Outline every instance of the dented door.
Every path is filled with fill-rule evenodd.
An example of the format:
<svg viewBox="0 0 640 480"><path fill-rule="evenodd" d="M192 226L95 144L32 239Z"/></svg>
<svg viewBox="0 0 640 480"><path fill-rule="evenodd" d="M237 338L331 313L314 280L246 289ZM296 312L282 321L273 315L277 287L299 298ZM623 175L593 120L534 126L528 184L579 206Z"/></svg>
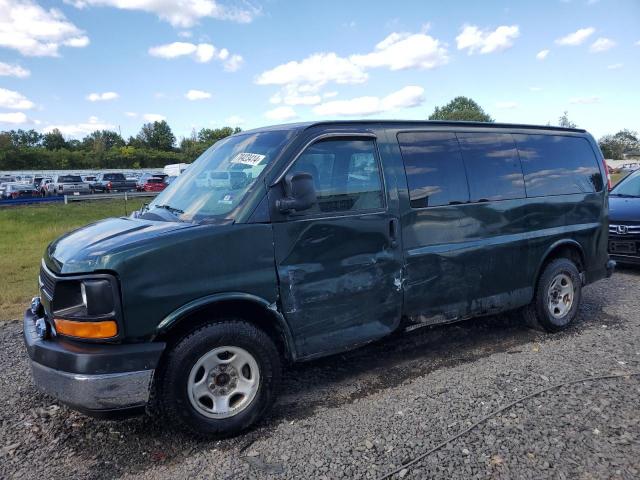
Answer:
<svg viewBox="0 0 640 480"><path fill-rule="evenodd" d="M292 331L300 357L311 357L347 349L384 336L396 327L400 319L402 303L402 254L397 215L390 210L374 140L328 140L310 147L307 155L302 155L292 169L312 173L317 181L318 206L303 214L290 216L274 223L275 255L280 292L281 307ZM379 175L379 185L374 176ZM373 170L377 164L379 172Z"/></svg>

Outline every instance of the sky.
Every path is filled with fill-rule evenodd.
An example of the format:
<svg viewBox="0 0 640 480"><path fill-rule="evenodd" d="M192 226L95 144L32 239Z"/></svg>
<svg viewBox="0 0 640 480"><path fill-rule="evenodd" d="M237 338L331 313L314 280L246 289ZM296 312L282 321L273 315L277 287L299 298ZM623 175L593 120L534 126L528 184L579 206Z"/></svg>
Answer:
<svg viewBox="0 0 640 480"><path fill-rule="evenodd" d="M267 125L298 121L364 118L425 119L438 107L460 94L475 99L496 121L535 124L555 123L565 110L571 120L597 137L626 128L640 132L640 0L437 1L229 0L0 0L0 130L33 128L45 132L57 127L67 138L80 138L97 129L119 130L124 137L136 134L143 123L165 118L178 138L190 135L193 129L237 126L246 129Z"/></svg>

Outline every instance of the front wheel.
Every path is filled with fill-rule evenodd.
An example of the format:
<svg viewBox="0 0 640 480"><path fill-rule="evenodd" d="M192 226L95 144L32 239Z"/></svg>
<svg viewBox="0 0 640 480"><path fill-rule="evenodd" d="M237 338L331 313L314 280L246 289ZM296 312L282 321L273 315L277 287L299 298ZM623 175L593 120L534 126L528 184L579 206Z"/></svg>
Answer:
<svg viewBox="0 0 640 480"><path fill-rule="evenodd" d="M163 413L170 420L189 432L201 437L218 438L234 435L254 424L264 414L274 401L281 374L281 369L279 352L271 339L265 332L242 320L230 319L201 326L184 337L169 352L156 384L158 399Z"/></svg>
<svg viewBox="0 0 640 480"><path fill-rule="evenodd" d="M581 297L582 281L577 267L574 262L566 258L560 258L552 261L545 267L540 277L533 302L524 310L530 324L542 327L545 331L554 332L566 329L574 320L577 314Z"/></svg>

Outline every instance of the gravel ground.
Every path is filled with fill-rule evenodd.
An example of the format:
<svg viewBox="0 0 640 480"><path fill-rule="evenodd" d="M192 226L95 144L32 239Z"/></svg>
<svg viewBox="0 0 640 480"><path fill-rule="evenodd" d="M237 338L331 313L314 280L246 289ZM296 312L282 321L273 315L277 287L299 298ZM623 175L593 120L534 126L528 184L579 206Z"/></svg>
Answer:
<svg viewBox="0 0 640 480"><path fill-rule="evenodd" d="M609 279L586 288L578 322L565 333L550 335L530 330L517 318L494 317L400 334L354 352L296 366L286 372L280 398L270 416L245 435L225 441L198 442L146 417L111 423L90 419L59 405L32 387L18 322L0 326L0 478L140 478L154 480L165 478L376 478L461 431L489 413L522 396L554 384L593 375L640 372L640 270L621 270ZM627 377L581 383L552 390L508 409L401 473L395 478L556 478L561 479L640 478L640 377Z"/></svg>

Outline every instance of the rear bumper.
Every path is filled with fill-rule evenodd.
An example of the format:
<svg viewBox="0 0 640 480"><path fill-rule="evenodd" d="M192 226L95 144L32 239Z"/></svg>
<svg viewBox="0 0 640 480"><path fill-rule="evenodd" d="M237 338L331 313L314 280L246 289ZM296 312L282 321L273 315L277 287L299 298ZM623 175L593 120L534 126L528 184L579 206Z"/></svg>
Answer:
<svg viewBox="0 0 640 480"><path fill-rule="evenodd" d="M28 309L24 314L23 329L25 345L30 358L34 383L39 390L78 410L91 415L97 416L144 407L148 401L151 383L156 366L165 347L164 343L118 344L91 344L71 341L61 338L42 339L36 331L35 322L38 318Z"/></svg>

